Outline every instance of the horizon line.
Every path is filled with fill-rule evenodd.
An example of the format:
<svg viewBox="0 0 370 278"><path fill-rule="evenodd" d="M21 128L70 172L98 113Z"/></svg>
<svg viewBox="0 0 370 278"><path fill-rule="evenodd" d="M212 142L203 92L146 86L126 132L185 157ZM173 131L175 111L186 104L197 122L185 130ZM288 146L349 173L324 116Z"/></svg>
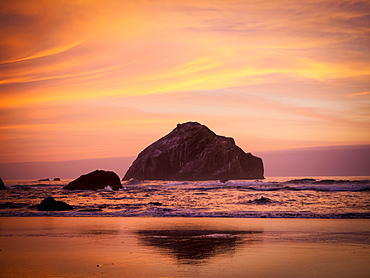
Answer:
<svg viewBox="0 0 370 278"><path fill-rule="evenodd" d="M331 149L340 148L338 149L350 148L354 148L369 147L370 149L370 144L359 144L357 145L328 145L324 146L308 147L302 147L286 149L282 149L265 151L260 151L248 152L251 153L269 153L280 152L291 151L308 150ZM129 158L136 157L140 154L138 153L137 155L119 156L105 157L85 158L77 159L61 160L45 161L47 160L33 161L28 161L6 162L0 162L0 165L7 164L11 164L32 163L59 163L66 162L79 161L88 160L109 159L116 159Z"/></svg>

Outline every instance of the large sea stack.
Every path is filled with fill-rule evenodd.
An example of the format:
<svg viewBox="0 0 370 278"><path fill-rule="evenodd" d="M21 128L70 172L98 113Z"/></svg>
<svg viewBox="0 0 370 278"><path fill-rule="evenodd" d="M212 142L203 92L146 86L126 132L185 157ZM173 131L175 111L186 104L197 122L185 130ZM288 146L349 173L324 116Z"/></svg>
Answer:
<svg viewBox="0 0 370 278"><path fill-rule="evenodd" d="M97 170L81 176L68 184L63 189L76 190L94 190L103 189L109 186L113 190L118 190L122 187L120 179L116 173L111 171Z"/></svg>
<svg viewBox="0 0 370 278"><path fill-rule="evenodd" d="M135 179L138 180L218 180L241 179L263 179L264 170L262 159L254 156L250 153L245 153L240 147L236 146L233 138L226 137L217 135L206 126L195 122L186 122L188 123L178 124L174 130L149 146L141 152L125 174L123 180Z"/></svg>

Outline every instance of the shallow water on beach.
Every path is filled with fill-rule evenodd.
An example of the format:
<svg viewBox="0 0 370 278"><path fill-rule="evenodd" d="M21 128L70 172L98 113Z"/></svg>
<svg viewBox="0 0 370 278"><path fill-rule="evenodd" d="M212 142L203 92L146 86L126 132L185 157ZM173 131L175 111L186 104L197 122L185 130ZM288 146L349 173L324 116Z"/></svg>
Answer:
<svg viewBox="0 0 370 278"><path fill-rule="evenodd" d="M369 277L370 238L369 219L303 219L211 218L101 217L2 217L0 224L0 272L4 277L175 277L320 277Z"/></svg>
<svg viewBox="0 0 370 278"><path fill-rule="evenodd" d="M252 217L283 218L370 218L370 177L320 177L316 178L269 178L264 180L246 181L193 181L189 182L157 181L122 182L123 188L118 191L112 191L108 186L105 190L89 191L71 191L62 188L72 180L50 181L4 181L8 189L0 191L0 216L122 216L126 217L139 216L180 217L229 217L248 218ZM72 211L58 212L49 212L37 211L36 206L47 196L52 196L58 201L63 201L75 207Z"/></svg>

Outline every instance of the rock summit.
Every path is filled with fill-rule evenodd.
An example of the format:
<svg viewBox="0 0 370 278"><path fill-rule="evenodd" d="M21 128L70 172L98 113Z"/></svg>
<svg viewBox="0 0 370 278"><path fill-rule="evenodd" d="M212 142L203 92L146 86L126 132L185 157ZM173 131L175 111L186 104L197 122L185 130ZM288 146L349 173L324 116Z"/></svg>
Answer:
<svg viewBox="0 0 370 278"><path fill-rule="evenodd" d="M188 123L178 124L174 130L149 146L141 152L125 174L123 180L135 179L138 180L217 180L240 179L263 179L264 170L262 159L244 151L236 145L233 138L217 135L206 126L195 122L186 122Z"/></svg>

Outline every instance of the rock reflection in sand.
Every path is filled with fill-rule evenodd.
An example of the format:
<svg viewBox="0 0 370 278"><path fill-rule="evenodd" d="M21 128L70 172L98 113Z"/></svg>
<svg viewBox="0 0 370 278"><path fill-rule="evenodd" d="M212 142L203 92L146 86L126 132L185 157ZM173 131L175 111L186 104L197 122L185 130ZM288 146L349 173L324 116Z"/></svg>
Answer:
<svg viewBox="0 0 370 278"><path fill-rule="evenodd" d="M262 241L257 236L263 232L261 231L245 231L223 230L142 230L137 231L138 237L143 245L156 248L159 252L168 254L174 256L179 264L197 264L207 262L207 260L218 255L226 255L234 253L245 244L250 244Z"/></svg>

